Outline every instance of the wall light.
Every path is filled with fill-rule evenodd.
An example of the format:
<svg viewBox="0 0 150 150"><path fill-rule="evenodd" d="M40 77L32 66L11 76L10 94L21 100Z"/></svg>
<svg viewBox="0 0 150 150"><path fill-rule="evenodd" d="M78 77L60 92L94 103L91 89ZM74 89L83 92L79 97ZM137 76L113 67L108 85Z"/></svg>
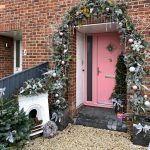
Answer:
<svg viewBox="0 0 150 150"><path fill-rule="evenodd" d="M5 43L5 47L8 48L8 43Z"/></svg>

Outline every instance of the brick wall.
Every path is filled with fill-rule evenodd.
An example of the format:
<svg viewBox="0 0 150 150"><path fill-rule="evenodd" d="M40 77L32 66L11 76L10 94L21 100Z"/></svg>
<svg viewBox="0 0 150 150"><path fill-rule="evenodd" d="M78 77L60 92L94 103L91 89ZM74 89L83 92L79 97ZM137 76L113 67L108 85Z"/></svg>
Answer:
<svg viewBox="0 0 150 150"><path fill-rule="evenodd" d="M45 61L49 61L50 59L50 55L51 45L48 44L47 41L51 40L51 37L54 31L55 31L62 21L64 14L66 13L70 6L74 6L74 5L76 1L72 0L68 0L64 1L60 0L57 1L53 0L25 0L27 1L19 0L14 0L16 1L8 0L1 0L0 3L0 32L3 31L18 30L22 32L23 48L27 50L27 55L23 57L23 68L29 68L38 64Z"/></svg>
<svg viewBox="0 0 150 150"><path fill-rule="evenodd" d="M136 28L140 34L141 33L144 36L146 40L150 43L150 1L148 0L128 0L128 14L131 18L136 27ZM146 82L147 80L147 87L149 87L150 89L150 75L148 75L145 79ZM131 129L132 131L132 123L131 121L127 121L129 129L129 133L130 131ZM150 67L150 60L148 57L148 63L147 68L149 71ZM150 93L149 91L145 91L145 94L149 95L148 96L149 99L150 97ZM130 112L130 108L128 105L127 110L127 112Z"/></svg>
<svg viewBox="0 0 150 150"><path fill-rule="evenodd" d="M65 14L69 8L74 6L81 1L79 0L40 0L14 0L16 1L8 0L0 0L0 32L5 31L18 30L22 32L23 48L27 50L27 55L23 57L23 69L28 68L45 61L51 61L50 57L52 48L51 39L52 35L62 21ZM128 8L129 14L132 18L134 23L138 22L137 21L136 16L138 16L142 19L145 18L146 20L140 22L142 23L137 24L137 28L139 32L145 27L150 24L150 9L149 0L128 0ZM70 65L69 74L69 78L70 78L69 82L70 84L68 90L68 97L71 113L73 115L75 111L76 87L76 81L75 77L76 77L75 71L76 73L76 61L71 61ZM72 33L71 40L71 49L70 53L75 57L76 56L75 49L75 34ZM150 42L150 26L144 31L142 32L146 39ZM90 23L92 19L84 23ZM103 18L100 22L104 22ZM148 81L150 77L147 77Z"/></svg>
<svg viewBox="0 0 150 150"><path fill-rule="evenodd" d="M0 36L0 78L10 75L13 73L13 39L11 38ZM8 43L8 47L4 46L7 44L5 43Z"/></svg>
<svg viewBox="0 0 150 150"><path fill-rule="evenodd" d="M58 0L25 0L14 0L16 1L8 0L0 0L0 32L6 32L19 30L22 34L23 50L26 49L28 55L24 56L23 57L23 69L29 68L34 66L40 63L46 61L50 61L51 63L51 52L52 48L51 41L52 35L56 30L61 23L63 19L64 15L68 10L70 7L75 6L75 4L80 1L78 0L64 0L66 1ZM74 107L75 101L75 79L74 81L75 74L71 73L70 76L73 86L74 84L74 89L72 88L68 88L69 90L68 97L70 106L70 110L76 109L75 108L75 104ZM75 69L74 67L74 71L75 73Z"/></svg>

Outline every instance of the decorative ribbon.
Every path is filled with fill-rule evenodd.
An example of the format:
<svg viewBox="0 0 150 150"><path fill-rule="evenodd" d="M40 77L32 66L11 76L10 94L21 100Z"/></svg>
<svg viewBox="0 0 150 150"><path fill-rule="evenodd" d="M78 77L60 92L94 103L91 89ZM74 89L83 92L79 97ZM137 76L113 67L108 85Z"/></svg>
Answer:
<svg viewBox="0 0 150 150"><path fill-rule="evenodd" d="M123 108L123 105L121 104L121 100L118 100L114 98L112 99L113 105L113 106L118 108L119 110L120 107Z"/></svg>
<svg viewBox="0 0 150 150"><path fill-rule="evenodd" d="M150 91L150 90L147 86L143 85L142 86L145 90Z"/></svg>
<svg viewBox="0 0 150 150"><path fill-rule="evenodd" d="M53 112L52 115L51 120L54 120L54 122L57 122L58 118L58 116L56 112Z"/></svg>
<svg viewBox="0 0 150 150"><path fill-rule="evenodd" d="M43 75L53 75L51 74L55 71L51 70L48 70L48 71L42 74Z"/></svg>
<svg viewBox="0 0 150 150"><path fill-rule="evenodd" d="M134 127L139 131L135 134L137 135L143 131L144 133L145 131L145 136L150 129L150 126L147 125L143 126L142 127L141 123L138 124L133 124L133 128Z"/></svg>
<svg viewBox="0 0 150 150"><path fill-rule="evenodd" d="M6 94L4 93L6 88L0 88L0 98L4 95Z"/></svg>
<svg viewBox="0 0 150 150"><path fill-rule="evenodd" d="M7 138L5 139L11 143L15 142L14 141L13 133L10 131L9 130Z"/></svg>
<svg viewBox="0 0 150 150"><path fill-rule="evenodd" d="M62 119L61 118L63 115L61 113L57 114L58 113L54 112L52 114L51 120L54 120L54 122L58 122L56 121L61 122Z"/></svg>

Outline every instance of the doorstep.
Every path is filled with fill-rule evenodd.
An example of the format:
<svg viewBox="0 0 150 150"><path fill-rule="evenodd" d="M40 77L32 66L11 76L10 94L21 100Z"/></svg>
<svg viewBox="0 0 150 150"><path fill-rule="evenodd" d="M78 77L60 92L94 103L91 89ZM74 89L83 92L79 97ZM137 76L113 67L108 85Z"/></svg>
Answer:
<svg viewBox="0 0 150 150"><path fill-rule="evenodd" d="M79 109L78 113L74 119L74 123L78 125L88 126L89 127L93 127L97 128L110 130L123 132L127 132L127 127L126 123L118 119L113 109L103 108L94 107L88 106L81 106Z"/></svg>

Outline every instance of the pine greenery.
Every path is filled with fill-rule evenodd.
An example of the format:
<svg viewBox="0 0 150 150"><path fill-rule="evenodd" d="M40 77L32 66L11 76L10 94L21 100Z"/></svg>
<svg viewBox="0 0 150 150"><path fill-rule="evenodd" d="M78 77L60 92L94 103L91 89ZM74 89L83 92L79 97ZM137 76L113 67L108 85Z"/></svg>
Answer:
<svg viewBox="0 0 150 150"><path fill-rule="evenodd" d="M0 102L0 150L9 150L22 148L26 143L29 139L30 132L31 126L31 122L25 114L25 113L23 110L19 111L18 106L15 100L11 100L3 99L1 97Z"/></svg>

